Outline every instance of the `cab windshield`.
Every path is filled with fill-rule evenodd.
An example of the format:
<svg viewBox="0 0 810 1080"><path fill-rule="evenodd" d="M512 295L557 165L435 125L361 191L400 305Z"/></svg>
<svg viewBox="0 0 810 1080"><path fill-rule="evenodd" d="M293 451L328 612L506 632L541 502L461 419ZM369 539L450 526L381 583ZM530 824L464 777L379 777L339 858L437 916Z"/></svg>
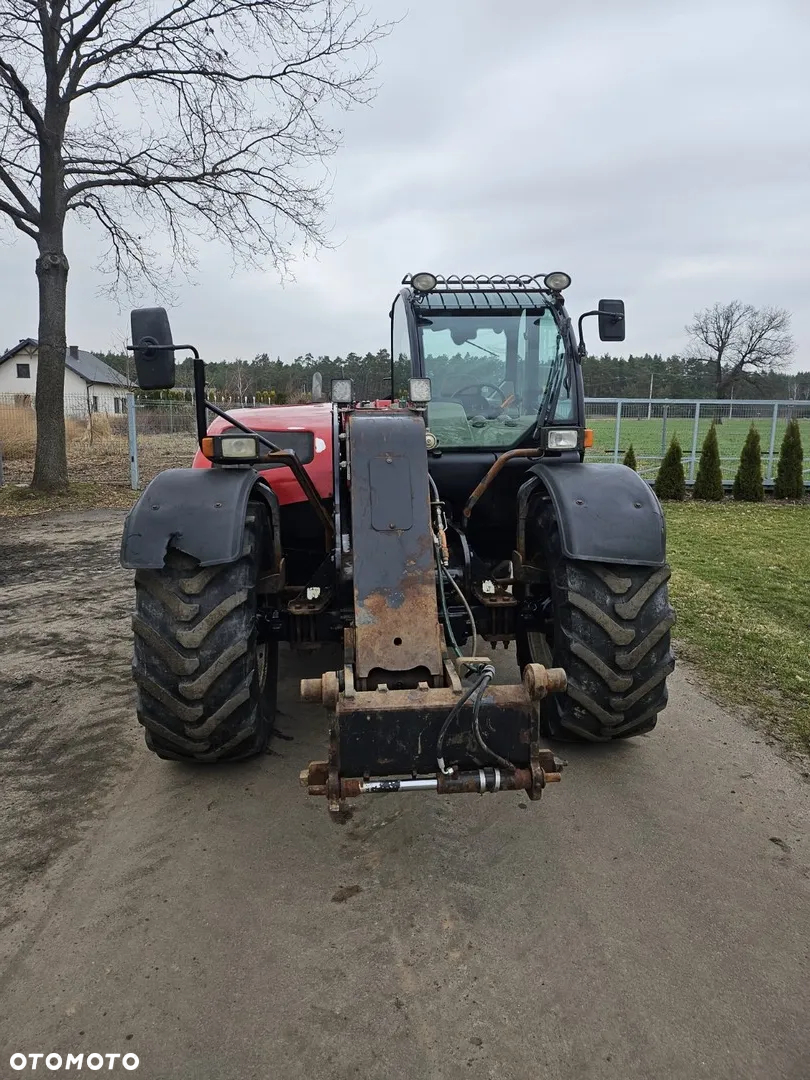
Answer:
<svg viewBox="0 0 810 1080"><path fill-rule="evenodd" d="M520 440L536 423L538 411L551 376L564 362L564 343L552 312L547 309L493 313L480 310L464 314L426 313L418 318L426 374L432 380L432 399L428 409L428 425L442 448L481 447L505 450ZM570 380L562 381L555 418L563 421L571 417Z"/></svg>

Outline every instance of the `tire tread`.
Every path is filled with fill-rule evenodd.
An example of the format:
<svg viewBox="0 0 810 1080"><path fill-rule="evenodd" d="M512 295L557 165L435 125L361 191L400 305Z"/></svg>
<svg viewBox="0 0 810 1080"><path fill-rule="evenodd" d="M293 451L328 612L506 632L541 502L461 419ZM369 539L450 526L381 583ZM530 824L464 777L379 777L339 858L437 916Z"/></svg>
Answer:
<svg viewBox="0 0 810 1080"><path fill-rule="evenodd" d="M666 678L675 669L669 634L676 619L668 598L669 566L616 565L567 559L562 552L558 527L549 504L541 508L538 533L542 549L534 559L546 568L550 576L553 635L549 640L554 665L565 668L569 678L567 693L548 696L541 708L541 719L547 737L583 741L608 741L651 731L667 701ZM521 669L541 649L526 632L518 638L518 659Z"/></svg>
<svg viewBox="0 0 810 1080"><path fill-rule="evenodd" d="M170 547L162 571L137 571L135 576L136 608L133 618L135 645L133 672L136 684L137 716L145 729L147 746L161 757L206 762L241 759L266 750L273 729L275 692L275 653L268 653L268 680L272 680L271 694L260 693L256 645L257 583L261 569L257 553L263 551L259 531L267 526L262 511L250 508L242 554L234 563L201 568L194 558Z"/></svg>

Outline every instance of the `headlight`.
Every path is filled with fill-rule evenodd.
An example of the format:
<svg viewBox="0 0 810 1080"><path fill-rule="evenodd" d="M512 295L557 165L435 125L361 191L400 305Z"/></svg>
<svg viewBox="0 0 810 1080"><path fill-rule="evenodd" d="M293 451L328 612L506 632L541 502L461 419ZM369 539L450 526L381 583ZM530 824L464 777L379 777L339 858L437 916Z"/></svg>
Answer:
<svg viewBox="0 0 810 1080"><path fill-rule="evenodd" d="M570 276L563 272L554 272L547 274L544 278L544 283L547 288L553 291L562 291L570 286L571 282Z"/></svg>
<svg viewBox="0 0 810 1080"><path fill-rule="evenodd" d="M234 436L227 434L223 435L205 436L200 443L201 451L206 458L213 461L255 461L261 457L259 440L255 436L247 435Z"/></svg>
<svg viewBox="0 0 810 1080"><path fill-rule="evenodd" d="M413 404L421 405L429 403L431 399L431 380L428 378L411 378L409 381L409 401Z"/></svg>
<svg viewBox="0 0 810 1080"><path fill-rule="evenodd" d="M331 385L331 399L333 403L348 405L353 403L353 389L351 380L347 379L333 379Z"/></svg>
<svg viewBox="0 0 810 1080"><path fill-rule="evenodd" d="M254 459L259 457L259 442L254 436L240 436L238 437L221 437L220 451L223 458L242 459Z"/></svg>
<svg viewBox="0 0 810 1080"><path fill-rule="evenodd" d="M547 433L547 447L554 450L577 449L579 442L579 431L575 429L550 429Z"/></svg>

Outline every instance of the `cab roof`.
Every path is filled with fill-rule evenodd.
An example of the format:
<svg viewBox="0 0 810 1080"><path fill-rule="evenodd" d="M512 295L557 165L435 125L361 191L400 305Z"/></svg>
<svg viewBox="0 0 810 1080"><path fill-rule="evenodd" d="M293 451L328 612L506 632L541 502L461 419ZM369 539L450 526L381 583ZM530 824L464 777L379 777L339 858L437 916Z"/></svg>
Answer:
<svg viewBox="0 0 810 1080"><path fill-rule="evenodd" d="M436 285L430 292L421 292L413 287L413 275L406 275L401 283L413 289L413 298L421 309L444 311L475 310L504 310L544 308L549 305L554 294L546 287L540 275L510 275L435 275Z"/></svg>
<svg viewBox="0 0 810 1080"><path fill-rule="evenodd" d="M473 291L461 290L435 290L427 293L413 293L421 309L435 311L482 310L504 310L545 308L549 305L550 295L546 292L538 290Z"/></svg>

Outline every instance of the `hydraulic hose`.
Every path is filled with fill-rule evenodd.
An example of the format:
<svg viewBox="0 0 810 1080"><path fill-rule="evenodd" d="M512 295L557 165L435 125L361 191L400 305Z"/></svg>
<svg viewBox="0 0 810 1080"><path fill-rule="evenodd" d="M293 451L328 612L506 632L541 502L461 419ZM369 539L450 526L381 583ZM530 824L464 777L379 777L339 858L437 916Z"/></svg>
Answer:
<svg viewBox="0 0 810 1080"><path fill-rule="evenodd" d="M452 721L456 718L463 706L477 690L488 683L489 679L485 676L480 676L465 692L449 712L441 728L437 741L437 766L444 775L452 774L453 770L445 766L443 755L443 747L444 739Z"/></svg>
<svg viewBox="0 0 810 1080"><path fill-rule="evenodd" d="M515 765L492 750L485 741L480 729L479 714L481 702L487 687L495 674L494 666L488 664L484 666L479 689L474 702L473 711L473 729L478 743L482 750L507 771L515 772Z"/></svg>

